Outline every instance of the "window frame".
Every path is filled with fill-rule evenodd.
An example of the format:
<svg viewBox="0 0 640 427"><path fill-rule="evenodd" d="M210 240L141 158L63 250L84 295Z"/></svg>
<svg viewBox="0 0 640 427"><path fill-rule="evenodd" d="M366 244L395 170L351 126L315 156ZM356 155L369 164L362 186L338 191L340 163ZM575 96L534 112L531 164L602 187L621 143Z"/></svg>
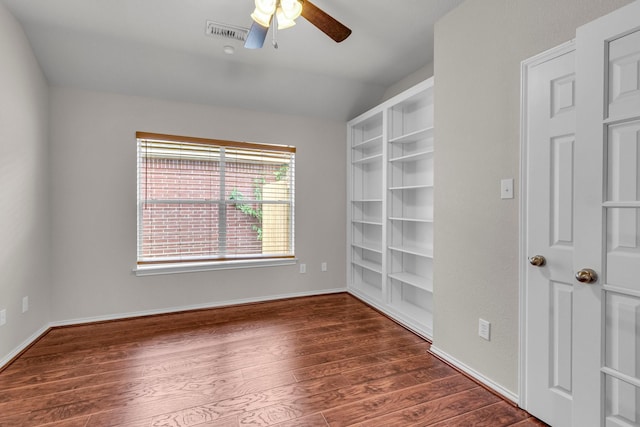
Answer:
<svg viewBox="0 0 640 427"><path fill-rule="evenodd" d="M137 209L136 232L136 267L132 270L137 276L227 269L265 267L296 264L297 260L295 256L295 156L296 150L295 146L257 143L172 135L144 132L136 132L136 189ZM217 257L213 256L202 257L198 256L186 257L178 256L174 259L161 259L145 258L141 256L141 244L143 223L141 207L151 199L142 200L141 193L140 147L141 140L145 140L170 143L180 143L219 147L224 154L227 148L238 149L256 150L274 153L278 152L291 154L289 198L289 221L288 232L290 241L289 246L290 251L285 254L244 254L236 255L224 253ZM220 208L234 204L232 199L227 200L223 185L219 200L212 200L195 203L216 205ZM228 225L225 214L220 214L217 224L224 223L222 228L226 229ZM225 162L221 159L220 163L222 177L219 181L225 183ZM181 204L177 201L166 204ZM266 199L266 203L277 203ZM219 211L226 212L225 208Z"/></svg>

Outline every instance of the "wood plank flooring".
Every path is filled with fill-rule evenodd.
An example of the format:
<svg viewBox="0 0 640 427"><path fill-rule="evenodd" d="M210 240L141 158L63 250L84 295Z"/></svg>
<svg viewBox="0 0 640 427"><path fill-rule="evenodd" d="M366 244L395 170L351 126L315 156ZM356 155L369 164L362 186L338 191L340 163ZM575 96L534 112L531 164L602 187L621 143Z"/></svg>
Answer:
<svg viewBox="0 0 640 427"><path fill-rule="evenodd" d="M545 425L485 389L427 353L429 343L401 327L348 294L336 294L52 329L0 374L0 426L92 427L96 426L157 427L226 427L249 426L306 427L373 426L509 426L528 427Z"/></svg>

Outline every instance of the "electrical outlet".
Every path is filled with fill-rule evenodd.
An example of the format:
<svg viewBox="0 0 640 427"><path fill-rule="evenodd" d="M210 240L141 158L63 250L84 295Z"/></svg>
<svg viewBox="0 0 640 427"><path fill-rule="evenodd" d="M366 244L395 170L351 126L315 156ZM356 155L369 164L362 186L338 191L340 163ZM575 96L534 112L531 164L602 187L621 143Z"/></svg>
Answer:
<svg viewBox="0 0 640 427"><path fill-rule="evenodd" d="M22 313L24 313L28 311L29 309L29 301L28 296L24 296L22 300Z"/></svg>
<svg viewBox="0 0 640 427"><path fill-rule="evenodd" d="M321 270L322 272L326 272L327 270L327 262L322 262L321 265Z"/></svg>
<svg viewBox="0 0 640 427"><path fill-rule="evenodd" d="M479 327L478 332L479 336L483 338L488 341L490 341L490 336L491 326L490 322L480 318L479 321Z"/></svg>
<svg viewBox="0 0 640 427"><path fill-rule="evenodd" d="M299 267L299 271L301 274L305 274L306 272L306 264L300 264Z"/></svg>
<svg viewBox="0 0 640 427"><path fill-rule="evenodd" d="M0 326L7 324L6 323L6 309L2 309L1 311L0 309Z"/></svg>
<svg viewBox="0 0 640 427"><path fill-rule="evenodd" d="M501 198L504 199L513 199L514 197L513 188L514 182L513 178L508 178L510 179L502 179L501 182Z"/></svg>

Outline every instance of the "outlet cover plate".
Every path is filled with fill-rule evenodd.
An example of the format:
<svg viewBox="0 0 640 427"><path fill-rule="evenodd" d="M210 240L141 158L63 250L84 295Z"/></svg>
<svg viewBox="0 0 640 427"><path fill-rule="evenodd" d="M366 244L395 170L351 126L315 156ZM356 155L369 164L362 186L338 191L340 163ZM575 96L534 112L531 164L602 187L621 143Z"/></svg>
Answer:
<svg viewBox="0 0 640 427"><path fill-rule="evenodd" d="M501 182L501 199L512 199L514 198L514 194L513 189L514 182L513 178L508 178L510 179L502 179Z"/></svg>

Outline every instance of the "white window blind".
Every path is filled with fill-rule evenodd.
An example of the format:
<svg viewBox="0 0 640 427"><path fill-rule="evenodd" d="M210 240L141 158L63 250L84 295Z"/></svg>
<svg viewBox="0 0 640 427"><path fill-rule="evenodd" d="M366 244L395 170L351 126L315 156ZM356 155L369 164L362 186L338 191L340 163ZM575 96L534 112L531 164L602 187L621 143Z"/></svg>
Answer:
<svg viewBox="0 0 640 427"><path fill-rule="evenodd" d="M295 147L163 135L138 132L138 229L137 240L138 264L220 261L294 257L294 199Z"/></svg>

